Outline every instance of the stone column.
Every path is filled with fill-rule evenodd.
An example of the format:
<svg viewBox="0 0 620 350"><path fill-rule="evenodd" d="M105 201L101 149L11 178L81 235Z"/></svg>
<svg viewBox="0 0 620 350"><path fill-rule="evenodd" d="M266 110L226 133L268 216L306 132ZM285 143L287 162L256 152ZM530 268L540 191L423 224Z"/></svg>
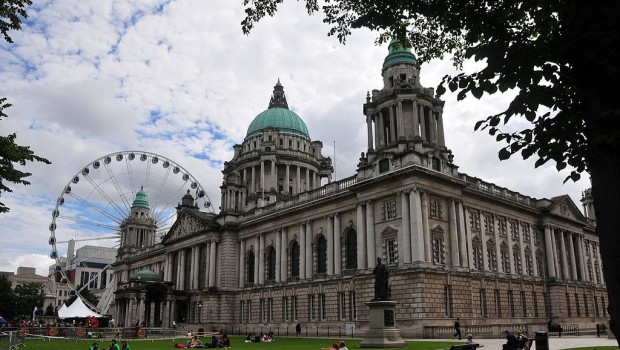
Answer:
<svg viewBox="0 0 620 350"><path fill-rule="evenodd" d="M367 114L366 117L367 131L367 135L368 149L369 151L373 150L373 141L372 122L372 118L370 114Z"/></svg>
<svg viewBox="0 0 620 350"><path fill-rule="evenodd" d="M494 218L498 225L494 233L494 238L496 243L495 246L496 251L495 255L497 270L498 272L502 271L501 266L502 262L501 257L501 243L499 234L500 228L500 223L499 218L500 217L496 216Z"/></svg>
<svg viewBox="0 0 620 350"><path fill-rule="evenodd" d="M375 149L376 149L380 148L380 137L379 139L380 131L380 121L379 123L380 115L378 114L374 114L374 124L375 128L374 139L374 143Z"/></svg>
<svg viewBox="0 0 620 350"><path fill-rule="evenodd" d="M290 194L289 188L290 184L290 165L288 164L286 164L285 176L284 185L284 192Z"/></svg>
<svg viewBox="0 0 620 350"><path fill-rule="evenodd" d="M177 290L181 290L181 275L182 267L181 262L182 264L181 257L181 252L180 250L176 252L177 262L175 283L176 287Z"/></svg>
<svg viewBox="0 0 620 350"><path fill-rule="evenodd" d="M260 233L259 238L259 284L262 285L264 284L265 272L265 235Z"/></svg>
<svg viewBox="0 0 620 350"><path fill-rule="evenodd" d="M366 201L366 235L368 244L367 247L368 268L372 267L371 262L373 265L376 260L376 246L374 226L374 207L372 201Z"/></svg>
<svg viewBox="0 0 620 350"><path fill-rule="evenodd" d="M306 278L305 268L306 260L306 251L305 247L307 243L306 242L306 234L305 223L304 225L303 223L299 225L300 236L299 241L300 239L300 257L299 262L300 260L299 272L300 276L298 277L302 280Z"/></svg>
<svg viewBox="0 0 620 350"><path fill-rule="evenodd" d="M383 116L383 112L379 111L378 115L378 119L376 123L377 129L376 131L378 135L377 149L383 146L385 146L385 133Z"/></svg>
<svg viewBox="0 0 620 350"><path fill-rule="evenodd" d="M554 259L553 248L553 236L552 229L548 226L544 226L545 245L547 269L548 277L552 278L556 278L555 269L555 265L553 259Z"/></svg>
<svg viewBox="0 0 620 350"><path fill-rule="evenodd" d="M339 214L335 212L334 217L334 275L341 275L342 258L341 257L341 234Z"/></svg>
<svg viewBox="0 0 620 350"><path fill-rule="evenodd" d="M397 140L401 137L405 138L406 136L404 122L404 118L402 110L402 100L397 98L397 102L395 107L396 111L396 124L397 128L396 139Z"/></svg>
<svg viewBox="0 0 620 350"><path fill-rule="evenodd" d="M564 231L560 229L559 233L560 235L560 246L561 262L562 276L564 280L566 280L570 279L569 267L567 257L566 251L566 247Z"/></svg>
<svg viewBox="0 0 620 350"><path fill-rule="evenodd" d="M514 258L513 251L512 233L511 231L507 238L508 247L509 263L510 267L509 271L511 275L515 274ZM509 221L507 221L507 225L510 225Z"/></svg>
<svg viewBox="0 0 620 350"><path fill-rule="evenodd" d="M479 219L480 224L481 222L480 233L481 244L482 250L483 266L483 270L485 271L489 271L489 259L487 253L487 243L486 230L484 227L484 216L482 212L483 211L478 211ZM468 217L467 211L465 215L466 221L469 216ZM494 223L489 221L488 225L493 225Z"/></svg>
<svg viewBox="0 0 620 350"><path fill-rule="evenodd" d="M438 135L437 139L438 143L438 146L445 146L445 140L444 133L443 120L442 111L438 109L437 114L437 129Z"/></svg>
<svg viewBox="0 0 620 350"><path fill-rule="evenodd" d="M184 249L180 251L181 253L181 268L180 273L181 271L180 282L180 290L186 290L185 287L185 273L186 257L187 253L186 249Z"/></svg>
<svg viewBox="0 0 620 350"><path fill-rule="evenodd" d="M359 202L361 203L357 203L357 215L356 219L357 223L357 265L358 269L367 269L366 256L366 233L364 217L363 210L363 203Z"/></svg>
<svg viewBox="0 0 620 350"><path fill-rule="evenodd" d="M523 238L524 232L523 228L527 227L524 225L529 225L528 223L524 223L522 222L519 224L521 229L519 237L519 244L520 252L519 256L521 260L522 274L523 275L528 275L527 271L526 270L525 251L524 236ZM530 229L530 234L531 234L531 230Z"/></svg>
<svg viewBox="0 0 620 350"><path fill-rule="evenodd" d="M244 287L245 281L245 240L241 238L240 242L239 261L239 287L242 288Z"/></svg>
<svg viewBox="0 0 620 350"><path fill-rule="evenodd" d="M190 272L189 289L191 290L195 288L194 282L194 278L196 266L195 262L196 254L196 246L192 246L190 252Z"/></svg>
<svg viewBox="0 0 620 350"><path fill-rule="evenodd" d="M412 101L413 124L413 136L420 136L420 122L418 106L416 100Z"/></svg>
<svg viewBox="0 0 620 350"><path fill-rule="evenodd" d="M460 261L459 252L457 225L456 210L456 204L454 198L450 198L449 207L449 227L450 249L450 266L459 266Z"/></svg>
<svg viewBox="0 0 620 350"><path fill-rule="evenodd" d="M206 241L205 246L205 270L204 274L205 278L204 287L207 288L209 287L210 265L210 245L211 245L210 241Z"/></svg>
<svg viewBox="0 0 620 350"><path fill-rule="evenodd" d="M216 279L216 263L217 249L217 245L218 241L212 240L211 242L209 258L210 258L209 265L209 287L215 287L217 286Z"/></svg>
<svg viewBox="0 0 620 350"><path fill-rule="evenodd" d="M411 262L411 252L412 248L411 239L411 227L409 217L410 217L409 200L407 191L403 191L400 193L401 197L401 214L402 212L401 229L398 233L398 253L399 251L398 258L399 263L407 263Z"/></svg>
<svg viewBox="0 0 620 350"><path fill-rule="evenodd" d="M552 242L553 252L553 257L555 272L556 276L560 279L562 279L561 260L561 258L559 250L557 246L557 238L558 232L562 232L558 229L554 228L552 228L553 238Z"/></svg>
<svg viewBox="0 0 620 350"><path fill-rule="evenodd" d="M306 278L312 278L312 244L314 236L312 228L312 223L309 219L306 224L306 243L305 248L306 252L305 256L306 262L305 266L306 270Z"/></svg>
<svg viewBox="0 0 620 350"><path fill-rule="evenodd" d="M275 278L275 282L280 282L281 280L280 273L281 275L282 253L282 248L281 244L282 238L281 239L282 234L281 230L277 229L276 232L276 238L275 242L276 256Z"/></svg>
<svg viewBox="0 0 620 350"><path fill-rule="evenodd" d="M167 253L166 268L166 277L165 281L168 282L174 282L172 281L173 273L173 254L171 253Z"/></svg>
<svg viewBox="0 0 620 350"><path fill-rule="evenodd" d="M431 261L431 257L432 255L431 251L431 247L430 226L428 221L429 215L428 201L427 192L423 190L420 190L421 199L422 223L422 232L424 256L420 259L427 262ZM414 105L415 108L415 102Z"/></svg>
<svg viewBox="0 0 620 350"><path fill-rule="evenodd" d="M423 206L421 202L420 195L421 191L414 187L409 194L409 205L410 227L410 236L409 243L411 247L411 257L410 261L415 262L425 261L425 246L429 246L424 234Z"/></svg>
<svg viewBox="0 0 620 350"><path fill-rule="evenodd" d="M298 193L302 192L301 181L301 168L298 164L296 167L296 176L297 174L296 183L296 190L295 194L300 194Z"/></svg>
<svg viewBox="0 0 620 350"><path fill-rule="evenodd" d="M430 135L429 136L429 142L434 145L436 145L437 141L436 132L436 123L431 107L427 107L424 112L428 117Z"/></svg>
<svg viewBox="0 0 620 350"><path fill-rule="evenodd" d="M256 193L256 184L255 171L255 167L256 166L252 165L251 170L251 191L252 193Z"/></svg>
<svg viewBox="0 0 620 350"><path fill-rule="evenodd" d="M262 195L265 191L265 162L266 161L262 160L260 162L260 177L261 185L260 183L261 193L261 199L262 205L260 206L264 206L264 199Z"/></svg>
<svg viewBox="0 0 620 350"><path fill-rule="evenodd" d="M273 188L275 188L277 192L277 180L278 180L277 175L275 160L271 160L271 180L273 181L270 181Z"/></svg>
<svg viewBox="0 0 620 350"><path fill-rule="evenodd" d="M391 106L388 106L390 122L390 139L391 143L396 141L396 121L394 113L394 105L389 105Z"/></svg>
<svg viewBox="0 0 620 350"><path fill-rule="evenodd" d="M573 235L571 232L567 232L568 243L568 247L570 256L570 262L571 278L574 280L578 280L577 269L576 257L575 252L575 246L573 240Z"/></svg>
<svg viewBox="0 0 620 350"><path fill-rule="evenodd" d="M536 233L533 226L532 225L531 230L532 235L531 246L532 261L533 267L533 276L538 277L537 263L537 259L535 241L536 241L534 237Z"/></svg>
<svg viewBox="0 0 620 350"><path fill-rule="evenodd" d="M585 259L584 257L585 255L583 241L583 235L577 235L576 240L577 238L577 247L579 267L580 279L582 281L587 281L585 263L584 264Z"/></svg>
<svg viewBox="0 0 620 350"><path fill-rule="evenodd" d="M422 105L418 105L418 113L420 121L421 139L429 141L429 137L426 133L426 120L424 110L425 107Z"/></svg>
<svg viewBox="0 0 620 350"><path fill-rule="evenodd" d="M133 300L133 299L134 298L129 298L128 307L125 314L124 325L127 326L131 325L132 321Z"/></svg>
<svg viewBox="0 0 620 350"><path fill-rule="evenodd" d="M458 230L459 244L460 266L465 267L469 265L470 269L471 267L470 262L468 256L471 256L471 254L468 254L467 247L467 242L466 233L465 222L463 207L462 203L460 200L456 202L456 207L458 215L459 220L458 221Z"/></svg>
<svg viewBox="0 0 620 350"><path fill-rule="evenodd" d="M281 239L282 259L281 263L280 268L281 281L287 281L288 277L287 266L287 251L288 243L287 228L285 227L281 229Z"/></svg>
<svg viewBox="0 0 620 350"><path fill-rule="evenodd" d="M259 235L255 235L255 243L254 247L255 247L254 251L255 255L254 257L255 261L254 266L254 284L257 285L259 284L259 270L260 250L259 251L260 243L260 237Z"/></svg>
<svg viewBox="0 0 620 350"><path fill-rule="evenodd" d="M327 275L332 276L334 273L334 238L333 219L333 215L328 215L326 219L327 223Z"/></svg>

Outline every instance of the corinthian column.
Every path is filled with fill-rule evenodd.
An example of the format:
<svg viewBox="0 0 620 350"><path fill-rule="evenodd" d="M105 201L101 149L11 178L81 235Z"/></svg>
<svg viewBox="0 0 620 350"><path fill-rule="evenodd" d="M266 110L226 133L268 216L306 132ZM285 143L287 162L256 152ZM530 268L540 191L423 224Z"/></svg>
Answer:
<svg viewBox="0 0 620 350"><path fill-rule="evenodd" d="M245 240L241 239L240 243L239 260L239 287L242 288L244 287L245 279Z"/></svg>
<svg viewBox="0 0 620 350"><path fill-rule="evenodd" d="M211 242L210 252L209 273L209 287L215 287L216 285L216 267L217 241L213 240Z"/></svg>
<svg viewBox="0 0 620 350"><path fill-rule="evenodd" d="M265 235L260 233L259 238L259 274L259 278L258 283L261 285L265 284L264 283L265 271Z"/></svg>
<svg viewBox="0 0 620 350"><path fill-rule="evenodd" d="M332 276L334 273L334 237L333 220L333 216L329 215L328 214L327 218L327 275Z"/></svg>
<svg viewBox="0 0 620 350"><path fill-rule="evenodd" d="M546 256L547 270L548 276L552 278L556 278L555 269L555 265L553 259L554 257L552 239L553 241L552 229L548 226L544 226L545 242Z"/></svg>
<svg viewBox="0 0 620 350"><path fill-rule="evenodd" d="M425 256L425 247L429 245L425 233L423 214L423 205L420 198L420 190L414 188L409 194L409 198L410 232L411 258L411 262L422 261L426 261Z"/></svg>
<svg viewBox="0 0 620 350"><path fill-rule="evenodd" d="M368 201L366 204L366 216L367 242L368 240L367 250L368 264L374 263L376 259L376 246L375 242L374 221L374 207L372 202Z"/></svg>
<svg viewBox="0 0 620 350"><path fill-rule="evenodd" d="M356 219L357 223L357 269L367 269L366 258L366 234L365 223L363 213L363 203L357 203L357 215Z"/></svg>
<svg viewBox="0 0 620 350"><path fill-rule="evenodd" d="M456 204L454 198L451 198L449 204L449 224L450 246L450 254L451 260L450 262L451 266L459 266L460 262L459 252L458 237L457 221L456 216Z"/></svg>
<svg viewBox="0 0 620 350"><path fill-rule="evenodd" d="M410 213L408 195L406 191L402 191L401 194L401 211L402 215L401 226L401 230L399 230L398 234L399 250L398 259L400 263L407 263L411 262L411 250L412 246L411 241L411 230L409 218Z"/></svg>
<svg viewBox="0 0 620 350"><path fill-rule="evenodd" d="M577 272L577 268L575 252L575 246L573 240L573 234L570 232L567 233L568 242L568 246L570 257L571 277L574 281L578 279Z"/></svg>
<svg viewBox="0 0 620 350"><path fill-rule="evenodd" d="M570 279L566 250L565 238L564 231L560 229L559 234L560 232L560 247L561 261L562 275L563 279L567 280Z"/></svg>
<svg viewBox="0 0 620 350"><path fill-rule="evenodd" d="M280 275L281 271L282 257L282 248L281 243L282 237L281 239L282 234L281 230L276 230L276 238L275 242L276 256L275 279L275 282L280 282L281 280Z"/></svg>
<svg viewBox="0 0 620 350"><path fill-rule="evenodd" d="M306 274L306 278L312 278L312 243L314 236L312 228L312 222L307 220L306 227L306 239L305 252L306 250L305 256L306 264L305 262Z"/></svg>
<svg viewBox="0 0 620 350"><path fill-rule="evenodd" d="M299 229L300 235L299 242L300 246L299 271L300 276L298 277L302 280L306 278L306 270L305 266L306 262L306 248L305 250L306 242L306 233L305 224L301 223L303 224L299 224Z"/></svg>
<svg viewBox="0 0 620 350"><path fill-rule="evenodd" d="M335 212L334 217L334 275L341 275L341 267L342 263L341 254L341 238L340 223L339 214Z"/></svg>

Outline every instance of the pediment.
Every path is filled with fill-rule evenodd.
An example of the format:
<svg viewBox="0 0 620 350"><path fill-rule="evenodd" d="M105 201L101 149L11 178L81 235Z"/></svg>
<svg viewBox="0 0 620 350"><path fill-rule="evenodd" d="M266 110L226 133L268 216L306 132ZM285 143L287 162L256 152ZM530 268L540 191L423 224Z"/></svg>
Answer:
<svg viewBox="0 0 620 350"><path fill-rule="evenodd" d="M187 211L182 211L179 216L163 239L162 243L173 241L187 237L195 235L197 233L208 229L210 226L198 217Z"/></svg>
<svg viewBox="0 0 620 350"><path fill-rule="evenodd" d="M553 203L549 206L549 212L565 218L571 219L579 221L585 221L585 218L579 209L568 195L563 195L552 199Z"/></svg>

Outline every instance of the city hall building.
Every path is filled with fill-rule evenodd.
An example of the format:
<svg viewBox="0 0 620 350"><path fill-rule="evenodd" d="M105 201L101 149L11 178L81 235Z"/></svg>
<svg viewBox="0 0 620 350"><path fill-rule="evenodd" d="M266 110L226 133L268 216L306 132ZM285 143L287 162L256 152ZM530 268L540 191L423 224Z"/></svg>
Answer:
<svg viewBox="0 0 620 350"><path fill-rule="evenodd" d="M234 157L224 164L220 213L214 214L199 211L189 191L177 207L177 220L161 241L155 239L156 225L150 216L147 193L138 192L130 215L121 226L121 244L114 267L117 288L111 311L117 323L127 326L138 321L148 326L171 327L173 323L191 329L283 329L300 322L306 329L333 330L356 334L368 328L369 315L367 303L374 297L373 269L379 257L388 265L390 298L398 303L394 319L402 334L411 337L448 337L457 316L465 328L482 335L504 327L528 329L547 328L547 324L593 325L606 319L607 294L603 280L599 244L595 229L595 215L589 191L583 196L584 215L567 194L547 199L533 198L458 171L444 136L443 102L436 97L433 89L420 86L418 63L411 51L392 42L382 67L383 87L367 95L364 107L368 148L361 154L355 175L332 182L333 161L322 154L322 141L312 140L304 121L288 107L282 83L276 83L268 109L258 114L249 126L243 143L234 146Z"/></svg>

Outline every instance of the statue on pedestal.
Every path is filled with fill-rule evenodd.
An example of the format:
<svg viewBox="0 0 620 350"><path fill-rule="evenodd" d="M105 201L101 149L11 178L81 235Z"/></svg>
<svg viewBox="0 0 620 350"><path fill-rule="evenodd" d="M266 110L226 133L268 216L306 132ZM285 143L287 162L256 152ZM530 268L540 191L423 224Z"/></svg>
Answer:
<svg viewBox="0 0 620 350"><path fill-rule="evenodd" d="M389 288L388 284L389 276L389 272L386 265L381 262L380 256L377 260L377 264L373 271L375 278L375 292L373 301L376 300L389 300Z"/></svg>

